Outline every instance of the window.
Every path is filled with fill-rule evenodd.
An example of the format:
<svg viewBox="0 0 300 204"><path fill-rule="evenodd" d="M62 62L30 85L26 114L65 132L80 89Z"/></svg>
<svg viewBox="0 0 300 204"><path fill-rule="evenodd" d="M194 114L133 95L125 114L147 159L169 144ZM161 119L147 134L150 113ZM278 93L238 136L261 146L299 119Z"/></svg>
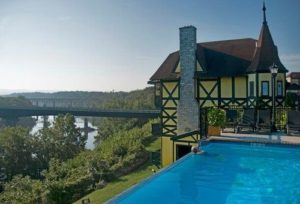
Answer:
<svg viewBox="0 0 300 204"><path fill-rule="evenodd" d="M283 82L281 81L277 81L277 96L283 96Z"/></svg>
<svg viewBox="0 0 300 204"><path fill-rule="evenodd" d="M254 82L252 81L250 81L250 97L253 97L254 95Z"/></svg>
<svg viewBox="0 0 300 204"><path fill-rule="evenodd" d="M269 96L269 81L262 81L261 84L261 95L264 96Z"/></svg>

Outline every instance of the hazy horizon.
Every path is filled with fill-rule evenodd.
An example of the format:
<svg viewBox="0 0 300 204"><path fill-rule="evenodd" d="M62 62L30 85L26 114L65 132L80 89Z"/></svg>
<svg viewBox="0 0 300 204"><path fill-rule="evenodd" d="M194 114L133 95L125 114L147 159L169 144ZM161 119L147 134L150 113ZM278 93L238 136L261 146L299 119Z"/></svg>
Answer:
<svg viewBox="0 0 300 204"><path fill-rule="evenodd" d="M194 25L197 29L197 41L202 42L246 38L258 38L262 22L262 0L247 1L233 0L222 1L216 0L207 1L203 0L168 0L164 1L156 0L150 1L140 0L123 1L119 0L103 1L91 0L87 1L75 0L49 0L0 0L0 68L2 75L0 82L0 89L5 90L50 91L127 91L146 88L149 79L169 54L179 49L179 27L187 25ZM267 21L275 43L278 47L280 57L284 65L291 71L300 71L300 29L298 25L300 20L300 0L290 0L284 1L274 0L266 1L267 11Z"/></svg>

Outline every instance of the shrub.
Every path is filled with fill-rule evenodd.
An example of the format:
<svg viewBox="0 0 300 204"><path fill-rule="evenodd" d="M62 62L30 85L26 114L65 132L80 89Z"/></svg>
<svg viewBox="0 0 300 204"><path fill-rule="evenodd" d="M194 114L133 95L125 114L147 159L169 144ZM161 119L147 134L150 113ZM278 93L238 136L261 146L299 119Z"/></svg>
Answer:
<svg viewBox="0 0 300 204"><path fill-rule="evenodd" d="M208 116L207 114L208 123L210 126L219 127L224 125L226 120L226 118L225 111L221 109L215 107L208 109Z"/></svg>

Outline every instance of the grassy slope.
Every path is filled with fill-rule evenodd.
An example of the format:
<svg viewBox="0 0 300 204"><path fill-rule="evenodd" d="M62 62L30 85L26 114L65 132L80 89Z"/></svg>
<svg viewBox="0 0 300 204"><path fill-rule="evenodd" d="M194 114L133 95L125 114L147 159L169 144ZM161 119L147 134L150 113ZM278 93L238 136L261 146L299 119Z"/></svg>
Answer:
<svg viewBox="0 0 300 204"><path fill-rule="evenodd" d="M152 169L158 170L157 169L157 167L150 162L147 162L146 164L140 167L140 168L129 174L121 177L117 180L113 182L109 183L103 188L95 191L87 195L76 202L75 204L81 204L81 200L86 198L90 198L91 203L95 204L99 204L103 203L108 200L132 186L138 183L153 174ZM160 138L158 138L150 144L146 149L150 152L156 152L156 151L160 150Z"/></svg>

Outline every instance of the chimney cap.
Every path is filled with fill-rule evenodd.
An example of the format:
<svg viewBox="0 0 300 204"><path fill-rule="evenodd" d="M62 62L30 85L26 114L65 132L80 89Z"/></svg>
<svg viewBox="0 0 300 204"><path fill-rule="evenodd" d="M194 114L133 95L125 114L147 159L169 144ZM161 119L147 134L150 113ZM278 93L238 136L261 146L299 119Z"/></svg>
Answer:
<svg viewBox="0 0 300 204"><path fill-rule="evenodd" d="M191 29L196 29L196 27L192 25L187 25L189 26L184 26L179 28L180 30L184 29L188 29L193 28Z"/></svg>

